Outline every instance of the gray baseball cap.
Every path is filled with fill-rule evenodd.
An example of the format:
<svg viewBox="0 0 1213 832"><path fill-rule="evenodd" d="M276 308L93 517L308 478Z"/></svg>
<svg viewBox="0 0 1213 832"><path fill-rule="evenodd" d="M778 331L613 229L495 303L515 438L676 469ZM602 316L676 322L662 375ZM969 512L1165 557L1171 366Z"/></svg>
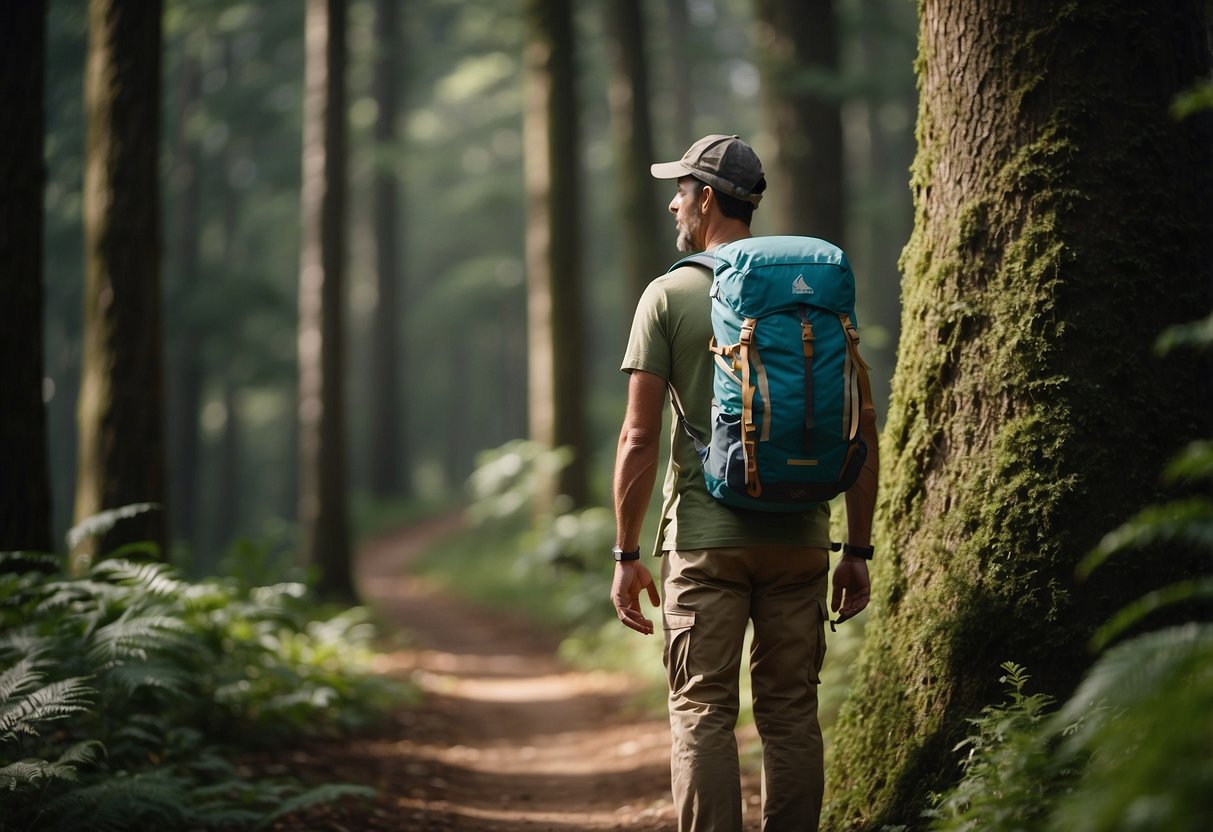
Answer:
<svg viewBox="0 0 1213 832"><path fill-rule="evenodd" d="M757 206L763 194L754 192L764 177L761 162L751 147L737 136L714 134L700 139L691 146L679 161L651 164L651 175L658 179L675 179L688 175L692 176L731 196Z"/></svg>

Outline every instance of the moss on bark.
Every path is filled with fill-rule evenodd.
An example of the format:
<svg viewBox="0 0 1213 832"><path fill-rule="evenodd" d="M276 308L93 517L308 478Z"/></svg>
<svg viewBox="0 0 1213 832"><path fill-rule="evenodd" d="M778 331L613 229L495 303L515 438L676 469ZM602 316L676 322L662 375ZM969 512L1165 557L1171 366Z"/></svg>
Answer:
<svg viewBox="0 0 1213 832"><path fill-rule="evenodd" d="M1166 325L1204 315L1210 304L1210 142L1206 123L1174 123L1166 112L1169 99L1209 68L1201 2L1141 11L1134 2L1048 4L923 0L920 4L918 156L912 172L917 224L903 255L903 311L899 357L884 437L873 611L852 697L841 714L829 763L827 828L876 829L889 822L918 826L930 792L947 786L960 774L952 749L970 717L999 699L998 665L1009 658L1027 666L1043 690L1064 697L1090 662L1086 644L1092 631L1120 604L1192 567L1181 556L1123 564L1081 584L1073 576L1077 560L1122 518L1157 497L1158 472L1175 447L1208 429L1209 367L1154 358L1150 345Z"/></svg>

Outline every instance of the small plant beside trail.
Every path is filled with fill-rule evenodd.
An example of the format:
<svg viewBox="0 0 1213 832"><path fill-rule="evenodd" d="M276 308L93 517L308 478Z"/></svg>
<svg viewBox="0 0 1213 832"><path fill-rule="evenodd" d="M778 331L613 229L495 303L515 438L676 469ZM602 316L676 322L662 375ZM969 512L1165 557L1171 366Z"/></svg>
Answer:
<svg viewBox="0 0 1213 832"><path fill-rule="evenodd" d="M342 736L369 726L406 694L401 686L369 671L373 630L365 610L322 611L309 602L305 587L297 582L253 587L231 580L184 581L172 567L117 558L96 561L82 577L68 578L53 557L23 554L0 556L0 831L57 830L243 829L261 827L294 810L347 797L370 797L372 789L335 783L308 789L288 779L256 780L236 762L242 754L322 736ZM44 568L15 572L15 565Z"/></svg>

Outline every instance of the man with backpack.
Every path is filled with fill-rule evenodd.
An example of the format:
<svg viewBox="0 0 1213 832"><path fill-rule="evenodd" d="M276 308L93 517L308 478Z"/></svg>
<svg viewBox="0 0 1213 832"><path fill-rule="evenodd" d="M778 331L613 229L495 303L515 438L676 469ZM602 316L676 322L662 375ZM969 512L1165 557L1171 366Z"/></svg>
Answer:
<svg viewBox="0 0 1213 832"><path fill-rule="evenodd" d="M644 635L656 629L641 607L641 594L661 611L672 736L672 788L681 832L742 830L739 764L734 729L739 707L738 679L747 622L754 623L750 660L755 724L763 744L763 830L817 830L824 780L816 690L825 649L830 497L845 491L848 538L833 574L832 607L841 622L864 610L869 599L870 536L878 473L876 419L854 322L853 278L843 253L828 243L810 238L752 237L749 223L766 185L760 161L750 146L735 136L712 135L695 142L679 161L651 166L654 178L678 181L669 209L676 219L679 251L708 253L684 260L649 285L637 307L622 369L629 374L627 406L614 471L616 538L612 600L621 623ZM675 411L655 553L661 556L662 599L640 552L641 528L655 483L667 391Z"/></svg>

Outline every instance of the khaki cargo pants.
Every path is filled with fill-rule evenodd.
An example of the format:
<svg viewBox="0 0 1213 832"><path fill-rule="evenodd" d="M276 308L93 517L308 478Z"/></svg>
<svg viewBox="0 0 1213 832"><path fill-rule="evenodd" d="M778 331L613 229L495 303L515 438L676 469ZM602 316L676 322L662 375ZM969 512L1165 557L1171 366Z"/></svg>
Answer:
<svg viewBox="0 0 1213 832"><path fill-rule="evenodd" d="M829 560L827 549L759 545L754 547L666 552L662 565L664 654L669 690L669 710L672 733L672 785L680 832L740 832L742 825L739 761L734 729L739 707L739 672L747 621L753 621L754 631L750 655L754 718L763 746L763 831L817 830L823 791L823 744L817 716L817 686L825 649L826 591Z"/></svg>

